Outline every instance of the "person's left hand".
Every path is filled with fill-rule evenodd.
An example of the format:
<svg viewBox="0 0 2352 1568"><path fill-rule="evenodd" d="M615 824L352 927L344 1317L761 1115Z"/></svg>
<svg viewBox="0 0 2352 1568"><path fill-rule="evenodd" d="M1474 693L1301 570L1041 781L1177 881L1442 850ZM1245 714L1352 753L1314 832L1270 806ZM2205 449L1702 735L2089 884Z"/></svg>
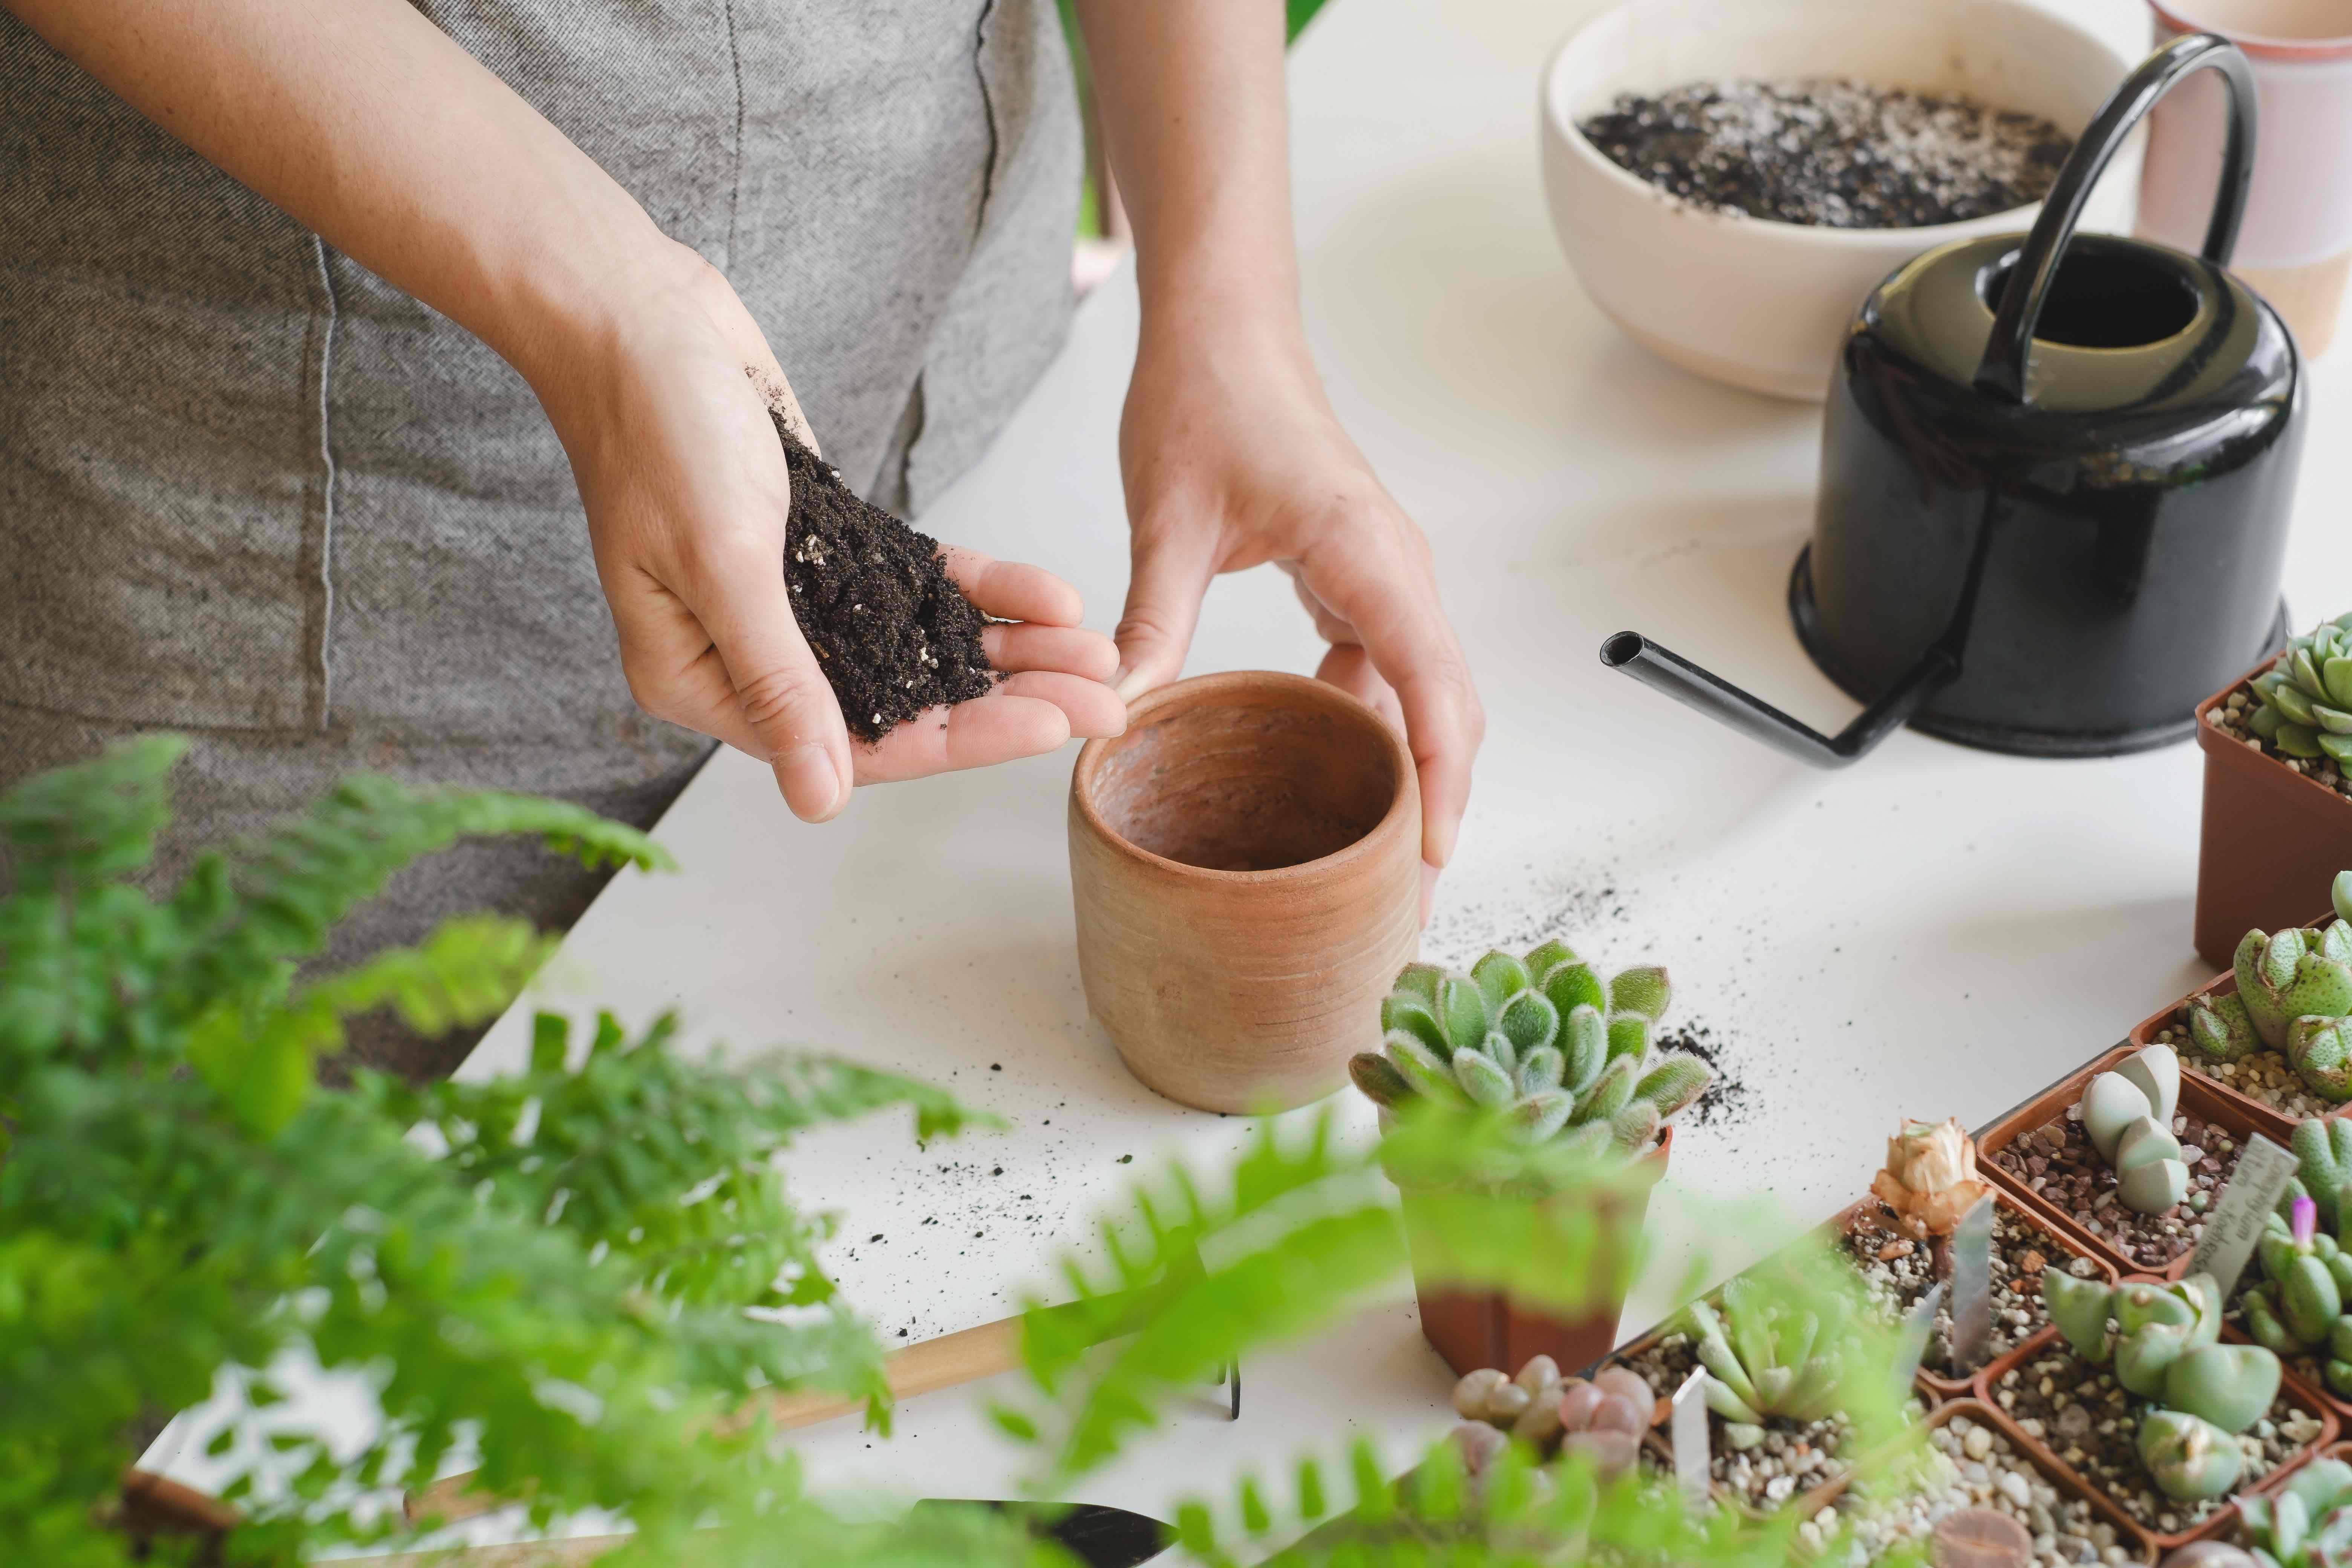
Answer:
<svg viewBox="0 0 2352 1568"><path fill-rule="evenodd" d="M1120 442L1132 550L1129 594L1116 635L1122 663L1112 682L1127 702L1180 675L1206 590L1214 576L1273 562L1286 571L1318 632L1332 645L1317 675L1363 700L1405 733L1416 764L1423 813L1423 919L1436 875L1453 853L1485 720L1465 658L1440 604L1430 551L1420 531L1388 495L1331 413L1305 346L1294 331L1221 326L1145 335L1125 406Z"/></svg>

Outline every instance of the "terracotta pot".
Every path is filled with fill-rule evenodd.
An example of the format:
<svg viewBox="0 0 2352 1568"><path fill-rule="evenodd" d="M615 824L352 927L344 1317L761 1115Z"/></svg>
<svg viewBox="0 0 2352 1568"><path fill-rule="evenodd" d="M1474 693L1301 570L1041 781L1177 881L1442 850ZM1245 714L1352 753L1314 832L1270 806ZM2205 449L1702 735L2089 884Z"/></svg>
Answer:
<svg viewBox="0 0 2352 1568"><path fill-rule="evenodd" d="M2200 705L2197 732L2205 769L2194 942L2197 952L2218 969L2230 967L2237 944L2249 930L2274 931L2329 904L2331 884L2336 873L2352 866L2352 801L2221 731L2210 721L2210 713L2274 661L2267 660Z"/></svg>
<svg viewBox="0 0 2352 1568"><path fill-rule="evenodd" d="M2233 1500L2186 1531L2162 1532L2142 1524L2092 1480L2076 1471L2046 1446L2014 1430L2013 1439L2030 1446L2044 1467L2063 1476L2073 1489L2111 1505L2152 1560L2189 1542L2216 1538L2233 1531L2240 1515ZM2253 1485L2234 1495L2261 1496L2272 1493L2305 1463L2335 1443L2341 1427L2324 1397L2290 1369L2283 1372L2280 1395L2318 1419L2321 1428L2315 1440ZM1979 1399L1997 1407L1998 1377L2014 1366L2044 1354L2063 1338L2054 1328L2043 1330L2011 1352L1990 1364L1979 1377ZM2154 1280L2153 1275L2126 1275L2122 1283ZM2235 1342L2246 1342L2242 1335L2227 1334Z"/></svg>
<svg viewBox="0 0 2352 1568"><path fill-rule="evenodd" d="M1623 1303L1621 1290L1575 1319L1564 1320L1514 1301L1504 1292L1465 1290L1430 1282L1416 1273L1416 1290L1423 1335L1457 1376L1486 1366L1513 1372L1538 1354L1549 1355L1565 1373L1580 1373L1607 1356L1615 1340ZM1656 1148L1637 1163L1646 1176L1636 1195L1619 1198L1624 1234L1637 1234L1645 1218L1649 1192L1666 1172L1675 1129L1669 1125ZM1416 1227L1423 1224L1414 1193L1401 1194L1409 1246ZM1613 1273L1614 1263L1605 1258L1600 1267Z"/></svg>
<svg viewBox="0 0 2352 1568"><path fill-rule="evenodd" d="M1419 805L1413 762L1402 739L1368 708L1331 685L1286 673L1234 672L1183 680L1139 700L1122 735L1087 742L1073 773L1068 829L1080 971L1089 1006L1139 1079L1166 1097L1200 1109L1238 1113L1286 1109L1325 1096L1344 1082L1349 1056L1377 1045L1379 1002L1417 951L1421 876Z"/></svg>
<svg viewBox="0 0 2352 1568"><path fill-rule="evenodd" d="M2184 1033L2188 1026L2188 1009L2197 999L2235 994L2237 986L2234 970L2225 969L2224 973L2153 1015L2135 1027L2128 1037L2134 1050L2154 1042L2158 1032L2168 1027ZM2193 1072L2221 1095L2261 1115L2285 1120L2292 1127L2293 1118L2205 1071L2193 1051L2177 1050L2185 1074ZM2316 921L2304 922L2305 929L2314 931L2336 920L2332 909ZM2325 1114L2332 1117L2352 1113L2352 1102L2336 1106Z"/></svg>
<svg viewBox="0 0 2352 1568"><path fill-rule="evenodd" d="M2124 1058L2133 1047L2118 1046L1998 1121L1979 1137L1979 1170L1985 1179L2012 1194L2042 1226L2114 1266L2121 1273L2179 1279L2186 1274L2193 1247L2162 1269L2153 1268L2128 1255L2106 1238L2088 1232L2058 1205L2033 1192L2024 1181L1998 1166L1993 1157L2022 1134L2064 1116L2090 1078ZM2198 1073L2183 1071L2178 1107L2225 1130L2238 1140L2257 1132L2284 1148L2291 1141L2293 1121L2245 1097L2225 1090Z"/></svg>
<svg viewBox="0 0 2352 1568"><path fill-rule="evenodd" d="M134 1468L125 1471L121 1490L121 1529L136 1542L150 1542L163 1539L184 1541L193 1538L203 1542L192 1561L199 1568L218 1563L225 1537L242 1521L238 1510L200 1491L152 1473Z"/></svg>

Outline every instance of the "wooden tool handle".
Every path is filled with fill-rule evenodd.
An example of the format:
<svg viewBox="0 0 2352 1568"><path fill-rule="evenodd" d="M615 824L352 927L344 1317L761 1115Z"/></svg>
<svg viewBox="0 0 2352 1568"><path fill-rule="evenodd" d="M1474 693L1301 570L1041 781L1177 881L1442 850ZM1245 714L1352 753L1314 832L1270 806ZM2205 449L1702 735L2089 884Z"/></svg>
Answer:
<svg viewBox="0 0 2352 1568"><path fill-rule="evenodd" d="M1022 1319L1017 1316L915 1343L884 1357L883 1371L895 1401L905 1399L1013 1370L1021 1365ZM740 1429L764 1413L772 1426L783 1430L819 1424L863 1409L863 1401L825 1391L791 1391L759 1395L721 1424L721 1430ZM471 1492L472 1472L445 1478L410 1496L405 1511L412 1521L431 1513L451 1521L476 1516L504 1505L502 1500Z"/></svg>

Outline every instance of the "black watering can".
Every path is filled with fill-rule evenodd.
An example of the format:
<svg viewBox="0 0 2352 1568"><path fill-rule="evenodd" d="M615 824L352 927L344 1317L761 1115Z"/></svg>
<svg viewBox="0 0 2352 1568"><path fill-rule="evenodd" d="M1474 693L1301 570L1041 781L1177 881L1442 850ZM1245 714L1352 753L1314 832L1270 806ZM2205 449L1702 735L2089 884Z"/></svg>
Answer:
<svg viewBox="0 0 2352 1568"><path fill-rule="evenodd" d="M1868 709L1835 738L1823 735L1633 631L1603 643L1602 661L1799 759L1825 767L1851 763L1903 723L1962 743L2032 755L2115 755L2190 734L2197 701L2281 645L2287 628L2279 590L2303 422L2298 353L2271 306L2226 272L2244 206L2255 139L2254 86L2245 58L2222 38L2198 34L2175 40L2143 63L2099 111L2056 178L2032 233L1957 241L1906 262L1871 293L1850 328L1828 400L1815 531L1791 574L1788 601L1800 639L1818 667ZM2200 258L2152 242L2073 233L2090 189L2135 124L2179 80L2210 67L2227 82L2231 110L2221 183Z"/></svg>

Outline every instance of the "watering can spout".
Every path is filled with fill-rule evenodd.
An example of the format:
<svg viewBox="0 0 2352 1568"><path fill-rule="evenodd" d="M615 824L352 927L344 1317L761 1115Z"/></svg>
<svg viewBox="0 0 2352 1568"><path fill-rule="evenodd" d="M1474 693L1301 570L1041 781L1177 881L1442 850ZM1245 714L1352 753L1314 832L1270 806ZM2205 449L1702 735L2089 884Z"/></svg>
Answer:
<svg viewBox="0 0 2352 1568"><path fill-rule="evenodd" d="M1601 661L1675 700L1795 759L1822 768L1839 768L1854 762L1910 720L1928 698L1959 671L1958 660L1943 646L1934 647L1897 682L1834 737L1825 735L1633 630L1610 636L1600 647Z"/></svg>

